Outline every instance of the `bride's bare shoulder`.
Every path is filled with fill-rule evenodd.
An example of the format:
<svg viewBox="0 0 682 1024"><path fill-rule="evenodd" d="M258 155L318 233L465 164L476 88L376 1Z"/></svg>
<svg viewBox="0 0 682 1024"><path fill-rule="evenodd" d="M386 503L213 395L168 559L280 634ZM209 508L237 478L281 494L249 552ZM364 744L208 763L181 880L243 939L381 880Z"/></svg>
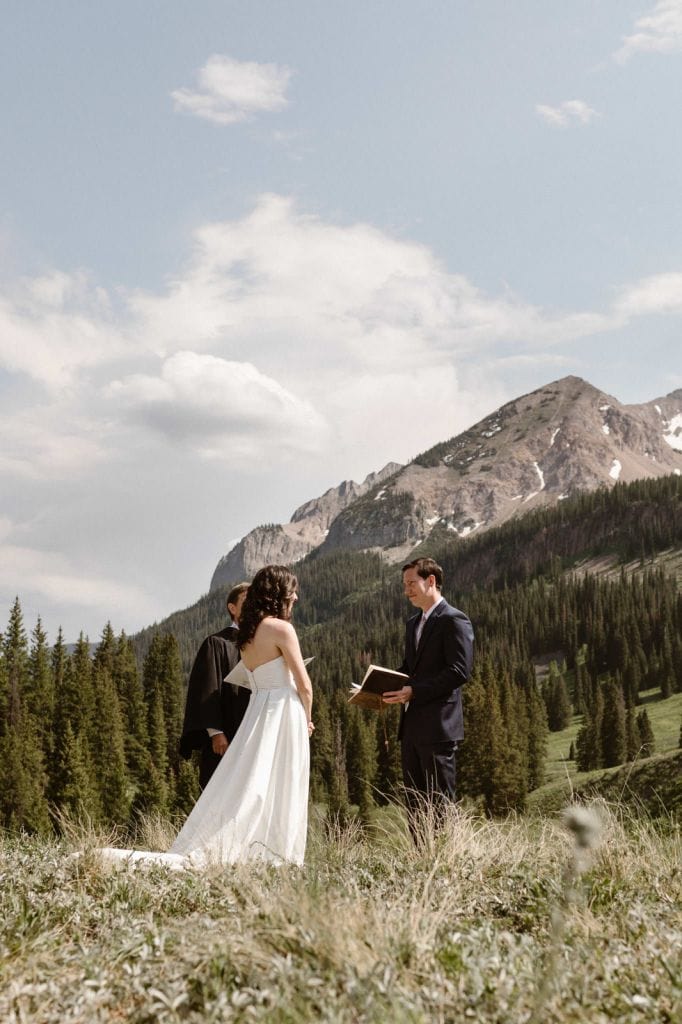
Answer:
<svg viewBox="0 0 682 1024"><path fill-rule="evenodd" d="M290 622L274 617L269 617L262 620L259 627L259 632L263 637L282 638L290 635L294 633L294 629Z"/></svg>

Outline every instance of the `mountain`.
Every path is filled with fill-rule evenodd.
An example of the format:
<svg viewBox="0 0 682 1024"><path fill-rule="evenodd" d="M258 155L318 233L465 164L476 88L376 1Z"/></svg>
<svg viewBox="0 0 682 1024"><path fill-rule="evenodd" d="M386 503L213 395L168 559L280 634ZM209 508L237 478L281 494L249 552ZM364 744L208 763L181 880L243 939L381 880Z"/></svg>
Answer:
<svg viewBox="0 0 682 1024"><path fill-rule="evenodd" d="M211 581L211 589L252 575L255 570L272 561L293 563L314 549L323 552L378 549L387 562L398 562L429 538L447 534L461 538L489 529L536 508L554 505L573 494L623 482L682 473L682 389L642 405L625 405L581 379L571 375L514 400L460 434L429 449L405 466L391 464L359 485L349 481L300 507L286 525L257 527L220 561Z"/></svg>
<svg viewBox="0 0 682 1024"><path fill-rule="evenodd" d="M351 481L345 481L335 488L331 488L322 495L303 504L294 512L288 524L270 524L257 527L240 540L228 553L221 558L214 572L210 586L211 591L225 584L230 584L252 577L258 569L267 564L292 564L323 543L330 525L341 512L358 499L388 479L402 468L399 463L390 463L378 472L369 474L361 484Z"/></svg>
<svg viewBox="0 0 682 1024"><path fill-rule="evenodd" d="M579 493L557 504L541 506L490 529L480 530L462 540L452 530L434 528L425 544L411 550L413 557L429 553L444 567L448 597L466 606L475 591L512 588L542 576L553 580L565 574L617 581L622 574L641 577L654 569L682 584L682 476L670 475ZM325 550L320 546L296 565L301 597L296 607L296 627L316 634L321 625L336 617L365 631L356 644L343 640L343 652L373 649L380 664L389 664L389 653L381 636L390 627L375 628L375 601L397 631L392 640L400 643L403 617L409 610L402 595L399 566L387 564L380 552ZM140 665L157 633L173 633L179 645L184 669L188 671L202 638L225 625L225 587L218 587L188 606L139 632L133 639ZM325 658L339 667L340 676L349 672L344 654L326 652ZM539 645L536 652L555 649Z"/></svg>

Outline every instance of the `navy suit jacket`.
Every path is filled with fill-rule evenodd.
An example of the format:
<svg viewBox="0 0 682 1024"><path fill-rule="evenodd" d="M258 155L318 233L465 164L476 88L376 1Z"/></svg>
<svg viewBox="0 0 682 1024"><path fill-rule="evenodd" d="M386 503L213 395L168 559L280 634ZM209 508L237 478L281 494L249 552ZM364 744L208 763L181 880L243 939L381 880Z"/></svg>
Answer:
<svg viewBox="0 0 682 1024"><path fill-rule="evenodd" d="M469 678L472 670L474 637L472 624L464 613L442 600L431 612L424 626L418 647L415 642L417 626L421 617L421 611L409 619L406 628L405 658L400 670L408 675L413 694L408 707L402 707L399 737L419 745L426 745L447 740L458 741L463 738L463 723L461 687Z"/></svg>

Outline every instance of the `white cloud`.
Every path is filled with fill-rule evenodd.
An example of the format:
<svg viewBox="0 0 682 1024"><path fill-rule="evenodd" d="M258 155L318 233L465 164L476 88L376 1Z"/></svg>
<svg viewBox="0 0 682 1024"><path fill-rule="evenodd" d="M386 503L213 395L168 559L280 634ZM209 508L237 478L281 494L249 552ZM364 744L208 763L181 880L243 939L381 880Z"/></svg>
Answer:
<svg viewBox="0 0 682 1024"><path fill-rule="evenodd" d="M250 363L230 361L209 355L186 351L177 353L164 362L158 375L139 374L111 383L107 395L119 402L142 423L146 423L174 443L192 444L201 456L234 461L235 457L252 457L262 455L264 447L273 446L279 451L318 451L325 446L328 430L325 420L308 401L300 399L280 385L276 380L261 373Z"/></svg>
<svg viewBox="0 0 682 1024"><path fill-rule="evenodd" d="M496 358L495 362L499 366L514 368L520 368L531 367L539 365L546 365L549 369L551 366L553 372L555 368L564 368L570 366L572 361L568 356L553 352L546 352L544 353L534 352L532 353L524 353L516 355L500 356Z"/></svg>
<svg viewBox="0 0 682 1024"><path fill-rule="evenodd" d="M0 471L38 480L81 475L104 459L141 450L146 442L173 451L180 446L202 458L258 457L264 465L292 452L342 454L368 442L358 427L371 413L363 380L376 382L378 429L391 436L394 449L387 457L406 458L415 448L412 429L401 408L416 383L425 394L432 386L446 407L460 406L458 371L474 358L557 361L557 345L623 327L631 318L657 312L682 312L682 274L663 274L634 283L601 312L546 311L505 290L496 295L485 293L463 275L450 273L426 246L391 236L365 223L338 225L299 210L290 198L265 194L245 217L234 221L207 224L197 230L188 264L162 291L118 293L119 309L83 275L52 274L21 283L0 298L5 333L0 332L0 364L34 376L51 390L48 402L4 417L0 447Z"/></svg>
<svg viewBox="0 0 682 1024"><path fill-rule="evenodd" d="M566 127L571 123L588 124L596 117L601 115L582 100L569 100L562 103L557 107L541 104L536 105L536 111L541 118L554 127Z"/></svg>
<svg viewBox="0 0 682 1024"><path fill-rule="evenodd" d="M617 301L616 309L629 318L651 314L682 314L682 272L671 272L647 277L624 290Z"/></svg>
<svg viewBox="0 0 682 1024"><path fill-rule="evenodd" d="M682 0L659 0L651 11L637 20L632 34L624 38L622 46L614 53L615 60L623 64L637 53L670 53L682 51Z"/></svg>
<svg viewBox="0 0 682 1024"><path fill-rule="evenodd" d="M54 480L62 478L74 478L88 473L94 465L107 457L107 452L101 441L102 425L88 417L67 410L62 404L44 407L31 406L13 415L0 416L0 473L32 480Z"/></svg>
<svg viewBox="0 0 682 1024"><path fill-rule="evenodd" d="M227 125L250 120L258 113L280 111L288 105L286 93L292 74L291 68L275 64L239 61L224 55L214 54L197 73L199 90L179 89L171 93L176 109L222 125Z"/></svg>
<svg viewBox="0 0 682 1024"><path fill-rule="evenodd" d="M268 194L259 200L253 212L240 221L210 224L197 231L192 259L182 275L170 283L165 293L137 293L130 299L139 339L160 356L176 350L212 349L234 360L247 356L262 369L317 383L321 373L373 367L379 372L400 363L405 373L440 352L440 360L503 341L562 339L605 327L600 314L550 315L508 292L498 297L485 294L462 275L449 273L427 247L390 236L363 222L342 227L300 212L290 199Z"/></svg>
<svg viewBox="0 0 682 1024"><path fill-rule="evenodd" d="M0 543L0 589L9 593L20 584L22 597L36 595L52 602L57 606L72 611L73 605L83 609L97 608L103 614L110 615L117 619L135 614L142 621L153 616L156 607L150 597L137 587L106 578L95 576L74 566L62 553L6 543Z"/></svg>
<svg viewBox="0 0 682 1024"><path fill-rule="evenodd" d="M118 357L126 351L127 346L120 328L115 326L109 298L103 289L91 285L86 275L80 272L69 274L56 271L48 275L20 281L0 297L0 367L14 373L20 373L40 382L50 390L57 391L72 384L79 371Z"/></svg>
<svg viewBox="0 0 682 1024"><path fill-rule="evenodd" d="M5 516L0 516L0 545L8 538L12 531L13 527L11 520Z"/></svg>

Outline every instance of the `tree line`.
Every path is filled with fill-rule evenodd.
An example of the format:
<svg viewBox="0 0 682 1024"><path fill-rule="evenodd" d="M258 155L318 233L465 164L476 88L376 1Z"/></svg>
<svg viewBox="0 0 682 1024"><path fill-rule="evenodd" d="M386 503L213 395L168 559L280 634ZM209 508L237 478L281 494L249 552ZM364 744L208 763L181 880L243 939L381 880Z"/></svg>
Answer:
<svg viewBox="0 0 682 1024"><path fill-rule="evenodd" d="M458 752L458 790L493 814L524 808L527 793L543 783L547 732L564 728L575 712L585 719L573 752L581 770L618 764L653 751L653 740L641 692L659 687L662 698L682 689L682 598L674 580L654 568L613 580L566 574L559 558L543 560L541 573L520 572L509 551L529 526L521 520L478 539L486 560L497 532L500 571L493 582L461 586L462 553L459 545L430 549L445 571L445 596L469 614L476 630L476 670L464 693L465 739ZM95 822L131 824L140 812L186 813L198 795L196 764L179 760L178 749L187 674L200 640L225 625L225 589L208 594L193 606L131 639L106 625L94 652L84 635L69 653L60 634L51 646L39 621L28 637L17 598L0 642L0 820L6 826L44 831L53 827L60 811L88 814ZM295 567L301 588L295 616L304 654L315 658L310 667L315 690L315 732L311 745L311 798L342 815L355 806L363 816L398 792L401 779L395 707L378 714L347 705L349 685L360 680L370 662L396 668L402 662L405 620L413 611L402 596L400 570L370 552L338 552L328 555L314 553ZM561 520L576 535L583 511L591 517L602 504L625 508L658 502L654 543L667 546L679 515L680 481L668 478L625 487L578 500L572 517ZM535 663L550 654L556 655L545 682L539 682ZM549 528L553 516L543 510L542 521Z"/></svg>

